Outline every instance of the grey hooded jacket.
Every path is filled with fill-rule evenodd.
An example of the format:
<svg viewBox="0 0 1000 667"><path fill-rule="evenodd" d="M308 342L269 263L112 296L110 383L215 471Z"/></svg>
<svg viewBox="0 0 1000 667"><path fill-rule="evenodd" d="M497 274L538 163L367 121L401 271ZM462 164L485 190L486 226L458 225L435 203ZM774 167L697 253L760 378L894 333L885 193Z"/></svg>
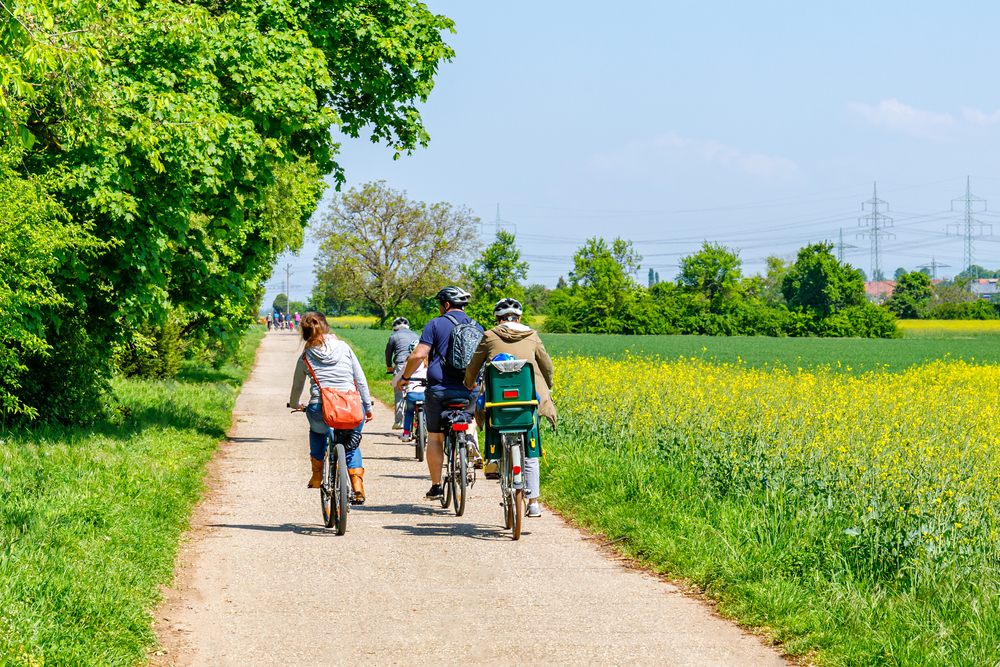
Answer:
<svg viewBox="0 0 1000 667"><path fill-rule="evenodd" d="M360 395L366 413L371 411L372 404L365 375L356 357L350 347L344 342L331 335L327 335L323 345L305 349L305 354L321 386L342 390L352 390L356 387ZM312 378L300 355L295 368L289 404L294 407L298 405L306 377L310 377L310 404L320 403L320 389Z"/></svg>
<svg viewBox="0 0 1000 667"><path fill-rule="evenodd" d="M386 366L392 367L406 362L410 355L409 346L412 341L420 339L418 335L407 327L403 327L391 334L385 350Z"/></svg>

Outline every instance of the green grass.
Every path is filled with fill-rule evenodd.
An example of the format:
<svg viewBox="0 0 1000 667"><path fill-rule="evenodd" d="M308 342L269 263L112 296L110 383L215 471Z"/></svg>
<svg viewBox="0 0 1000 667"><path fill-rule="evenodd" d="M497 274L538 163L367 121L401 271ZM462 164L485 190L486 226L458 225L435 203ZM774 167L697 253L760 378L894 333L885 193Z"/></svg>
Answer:
<svg viewBox="0 0 1000 667"><path fill-rule="evenodd" d="M115 417L86 428L46 426L9 432L0 437L0 665L36 666L133 665L146 663L146 651L156 643L149 612L159 599L158 586L171 582L178 542L203 487L203 468L230 426L231 412L240 385L249 375L257 345L264 335L259 326L249 332L235 361L218 370L189 362L175 381L113 380Z"/></svg>
<svg viewBox="0 0 1000 667"><path fill-rule="evenodd" d="M373 395L391 406L394 402L394 392L390 384L391 376L386 371L384 349L392 332L386 330L347 328L336 328L331 331L351 345L357 356L368 381L369 389Z"/></svg>
<svg viewBox="0 0 1000 667"><path fill-rule="evenodd" d="M793 368L840 364L841 371L861 372L887 366L889 370L898 371L948 356L985 363L1000 363L1000 348L994 335L977 338L853 339L685 336L627 336L588 334L542 334L543 343L553 357L574 354L618 358L628 355L658 355L662 358L693 357L725 363L735 363L741 360L751 367L783 365Z"/></svg>

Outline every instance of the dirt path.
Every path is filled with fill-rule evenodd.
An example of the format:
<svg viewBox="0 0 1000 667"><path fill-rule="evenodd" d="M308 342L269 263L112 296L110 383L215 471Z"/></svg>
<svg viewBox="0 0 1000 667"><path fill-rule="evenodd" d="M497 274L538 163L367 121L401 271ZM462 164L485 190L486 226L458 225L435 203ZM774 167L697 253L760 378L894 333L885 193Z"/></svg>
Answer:
<svg viewBox="0 0 1000 667"><path fill-rule="evenodd" d="M391 430L391 410L379 404L362 444L368 505L351 511L347 535L339 537L321 525L318 491L305 489L309 468L305 417L285 409L298 340L293 334L273 332L263 341L256 368L237 401L235 428L214 466L213 490L197 512L184 554L178 588L167 591L167 602L157 612L159 631L169 654L154 658L156 664L223 666L528 664L786 666L773 650L668 584L610 561L582 534L548 511L541 519L526 519L522 540L514 543L500 526L499 490L494 482L478 478L463 518L421 498L430 484L426 468Z"/></svg>

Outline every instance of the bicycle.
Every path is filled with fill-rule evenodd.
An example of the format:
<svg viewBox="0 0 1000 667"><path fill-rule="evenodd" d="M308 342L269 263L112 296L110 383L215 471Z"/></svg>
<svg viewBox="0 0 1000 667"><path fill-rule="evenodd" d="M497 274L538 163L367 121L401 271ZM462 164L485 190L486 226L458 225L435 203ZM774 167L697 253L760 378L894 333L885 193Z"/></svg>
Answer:
<svg viewBox="0 0 1000 667"><path fill-rule="evenodd" d="M499 459L500 482L505 529L511 529L513 540L520 540L522 523L530 491L527 487L523 467L526 456L537 456L540 452L537 409L538 401L535 397L533 365L525 360L510 359L505 360L493 359L484 368L484 408L487 420L485 435L488 459Z"/></svg>
<svg viewBox="0 0 1000 667"><path fill-rule="evenodd" d="M327 436L327 446L323 461L323 474L320 488L321 506L324 525L328 528L336 528L336 534L341 536L346 533L348 511L356 498L348 477L345 446L336 440L336 431L331 429ZM306 412L302 409L292 409L292 412Z"/></svg>
<svg viewBox="0 0 1000 667"><path fill-rule="evenodd" d="M414 441L415 453L416 460L422 462L425 456L427 439L426 420L424 410L424 402L422 401L415 401L415 405L411 435Z"/></svg>
<svg viewBox="0 0 1000 667"><path fill-rule="evenodd" d="M446 508L454 501L455 516L463 516L466 506L468 489L475 485L476 478L475 469L469 465L468 456L467 432L470 427L466 411L471 403L470 399L455 398L446 400L444 407L448 409L441 416L443 429L445 474L441 477L444 493L441 499L441 508Z"/></svg>

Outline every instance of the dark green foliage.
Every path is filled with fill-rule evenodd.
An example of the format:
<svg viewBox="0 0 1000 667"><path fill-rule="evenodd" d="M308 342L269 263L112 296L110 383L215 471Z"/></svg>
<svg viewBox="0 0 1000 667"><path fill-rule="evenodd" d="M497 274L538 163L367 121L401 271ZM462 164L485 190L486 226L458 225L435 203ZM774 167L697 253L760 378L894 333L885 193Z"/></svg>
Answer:
<svg viewBox="0 0 1000 667"><path fill-rule="evenodd" d="M544 315L549 315L549 301L552 291L543 285L537 284L533 284L525 288L524 293L524 304L529 307L533 313Z"/></svg>
<svg viewBox="0 0 1000 667"><path fill-rule="evenodd" d="M796 261L782 280L782 292L790 308L811 310L824 317L841 308L860 305L865 299L864 282L858 271L838 262L831 252L833 245L829 243L818 243L809 245L799 251Z"/></svg>
<svg viewBox="0 0 1000 667"><path fill-rule="evenodd" d="M682 259L678 283L660 282L647 289L633 282L610 248L602 239L592 239L576 253L572 286L552 291L544 331L551 333L604 333L651 335L674 334L699 334L715 336L763 336L900 337L893 314L866 301L859 273L837 262L829 252L830 244L819 244L802 249L794 266L776 257L768 258L768 274L741 280L740 261L736 253L721 246L706 243L698 253ZM777 291L780 282L784 295Z"/></svg>
<svg viewBox="0 0 1000 667"><path fill-rule="evenodd" d="M285 313L288 306L288 301L287 296L283 293L279 293L275 298L272 303L272 312L278 312Z"/></svg>
<svg viewBox="0 0 1000 667"><path fill-rule="evenodd" d="M172 379L179 371L183 355L179 324L175 318L171 317L161 326L146 326L131 340L119 346L112 360L117 372L125 377L152 379Z"/></svg>
<svg viewBox="0 0 1000 667"><path fill-rule="evenodd" d="M927 310L927 319L953 320L989 320L998 319L998 312L995 305L982 299L977 299L958 303L944 302L934 305Z"/></svg>
<svg viewBox="0 0 1000 667"><path fill-rule="evenodd" d="M933 293L929 276L920 272L904 273L896 277L897 282L892 294L886 303L886 307L902 319L919 319L925 315L927 304Z"/></svg>

